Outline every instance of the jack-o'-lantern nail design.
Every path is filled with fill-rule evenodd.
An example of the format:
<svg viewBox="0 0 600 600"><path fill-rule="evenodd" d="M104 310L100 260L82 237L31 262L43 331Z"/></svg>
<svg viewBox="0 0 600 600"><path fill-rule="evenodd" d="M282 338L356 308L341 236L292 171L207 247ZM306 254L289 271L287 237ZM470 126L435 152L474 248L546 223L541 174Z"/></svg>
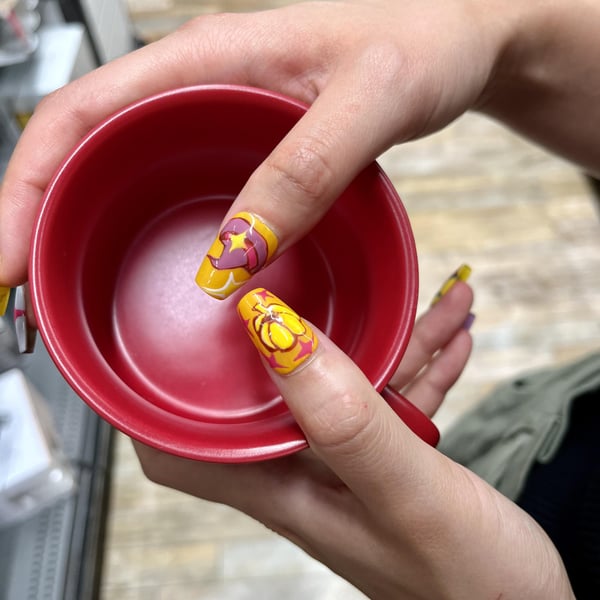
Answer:
<svg viewBox="0 0 600 600"><path fill-rule="evenodd" d="M211 246L196 275L196 283L205 292L215 298L220 299L226 298L247 281L267 264L274 254L278 245L277 238L268 226L255 215L247 212L241 212L233 216L222 228L219 234Z"/></svg>
<svg viewBox="0 0 600 600"><path fill-rule="evenodd" d="M318 346L318 340L311 328L297 313L281 300L263 288L258 288L244 295L238 305L238 313L253 343L269 365L278 373L283 375L290 374L307 361L314 353Z"/></svg>

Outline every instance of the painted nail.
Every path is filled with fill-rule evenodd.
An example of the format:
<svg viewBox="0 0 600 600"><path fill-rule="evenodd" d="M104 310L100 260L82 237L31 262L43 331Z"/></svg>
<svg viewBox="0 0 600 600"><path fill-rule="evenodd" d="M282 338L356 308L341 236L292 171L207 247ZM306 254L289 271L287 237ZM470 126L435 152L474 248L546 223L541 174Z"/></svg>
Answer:
<svg viewBox="0 0 600 600"><path fill-rule="evenodd" d="M468 331L470 330L476 318L476 316L474 313L470 312L467 316L461 327L465 330Z"/></svg>
<svg viewBox="0 0 600 600"><path fill-rule="evenodd" d="M436 294L431 302L430 306L433 306L439 302L444 295L448 293L450 289L454 286L457 281L467 281L472 271L471 267L466 264L462 264L443 284Z"/></svg>
<svg viewBox="0 0 600 600"><path fill-rule="evenodd" d="M7 307L10 295L11 288L0 286L0 316L3 316L6 312Z"/></svg>
<svg viewBox="0 0 600 600"><path fill-rule="evenodd" d="M37 330L31 324L31 307L29 297L28 285L26 284L16 288L15 292L14 307L14 323L19 353L33 353L37 334Z"/></svg>
<svg viewBox="0 0 600 600"><path fill-rule="evenodd" d="M278 245L278 240L269 227L255 215L247 212L241 212L233 216L223 227L210 248L200 267L196 276L196 283L201 289L214 298L221 299L226 298L247 281L267 264L274 254Z"/></svg>
<svg viewBox="0 0 600 600"><path fill-rule="evenodd" d="M238 313L253 343L269 365L278 373L285 375L290 374L312 357L318 346L318 339L310 327L296 312L274 295L263 288L258 288L244 295L238 304Z"/></svg>

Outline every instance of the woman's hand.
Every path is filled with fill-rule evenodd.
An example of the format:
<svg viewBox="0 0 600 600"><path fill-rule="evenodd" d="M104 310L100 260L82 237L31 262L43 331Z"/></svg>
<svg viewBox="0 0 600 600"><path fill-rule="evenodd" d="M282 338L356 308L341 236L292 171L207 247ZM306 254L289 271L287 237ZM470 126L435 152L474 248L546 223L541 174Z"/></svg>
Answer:
<svg viewBox="0 0 600 600"><path fill-rule="evenodd" d="M600 150L596 124L600 118L596 56L600 53L600 5L596 0L550 1L511 3L493 0L350 0L335 2L309 2L257 13L211 15L195 19L168 37L102 67L59 90L40 103L19 142L0 189L0 286L13 286L25 280L32 225L41 197L51 178L71 148L99 122L127 104L146 96L180 86L220 83L252 85L280 92L305 101L311 108L247 182L225 220L242 211L254 214L271 229L276 241L274 259L309 230L359 171L391 145L424 136L441 128L469 109L484 111L593 172L600 173Z"/></svg>
<svg viewBox="0 0 600 600"><path fill-rule="evenodd" d="M278 240L276 256L305 234L361 169L392 144L422 136L444 126L478 101L504 44L508 28L491 13L480 10L480 0L381 0L377 1L313 2L260 13L216 15L197 18L166 38L100 68L49 96L40 103L20 140L7 171L0 195L0 285L15 285L25 280L31 228L40 199L52 176L70 149L95 125L120 108L142 97L180 86L217 83L245 84L282 92L311 104L310 110L248 181L226 219L243 210L253 213L269 225Z"/></svg>
<svg viewBox="0 0 600 600"><path fill-rule="evenodd" d="M272 461L235 465L208 464L177 458L136 443L136 449L145 473L153 481L242 510L291 540L374 599L407 598L508 598L523 599L572 598L567 578L555 549L540 528L521 510L474 475L415 437L374 390L357 367L327 338L285 308L266 292L247 294L240 304L241 315L249 324L253 313L271 316L259 320L249 334L263 355L276 351L278 332L272 331L267 351L264 345L266 324L292 328L300 341L313 349L298 367L279 359L283 376L265 364L309 441L310 450ZM419 320L395 381L412 400L431 415L463 368L471 349L471 338L463 324L468 317L473 295L467 284L460 282Z"/></svg>

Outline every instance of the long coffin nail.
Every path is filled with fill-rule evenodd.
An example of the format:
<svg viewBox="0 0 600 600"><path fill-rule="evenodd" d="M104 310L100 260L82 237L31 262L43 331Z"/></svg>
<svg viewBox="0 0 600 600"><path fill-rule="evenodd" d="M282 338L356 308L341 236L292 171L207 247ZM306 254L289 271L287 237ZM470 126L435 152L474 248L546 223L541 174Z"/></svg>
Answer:
<svg viewBox="0 0 600 600"><path fill-rule="evenodd" d="M14 322L19 352L22 353L31 353L34 351L37 331L31 323L32 318L28 284L16 288L15 292L14 307Z"/></svg>
<svg viewBox="0 0 600 600"><path fill-rule="evenodd" d="M273 256L278 246L277 238L270 228L261 220L257 216L247 212L241 212L232 217L223 227L210 248L200 267L196 276L196 283L201 289L214 298L221 299L226 298L264 267Z"/></svg>
<svg viewBox="0 0 600 600"><path fill-rule="evenodd" d="M466 264L462 264L443 284L436 294L431 302L430 306L433 306L439 302L444 295L448 293L450 289L454 286L457 281L467 281L472 271L471 267Z"/></svg>
<svg viewBox="0 0 600 600"><path fill-rule="evenodd" d="M290 374L307 361L314 353L318 346L318 340L311 328L296 312L274 295L263 288L258 288L244 295L238 304L238 313L253 343L269 365L278 373L283 375Z"/></svg>
<svg viewBox="0 0 600 600"><path fill-rule="evenodd" d="M0 286L0 316L3 316L6 312L7 307L9 299L11 288Z"/></svg>

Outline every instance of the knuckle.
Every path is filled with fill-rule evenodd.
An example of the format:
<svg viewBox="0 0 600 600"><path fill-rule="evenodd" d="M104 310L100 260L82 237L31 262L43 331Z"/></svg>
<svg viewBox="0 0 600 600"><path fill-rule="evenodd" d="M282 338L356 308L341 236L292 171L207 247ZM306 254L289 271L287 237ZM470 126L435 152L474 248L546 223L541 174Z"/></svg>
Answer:
<svg viewBox="0 0 600 600"><path fill-rule="evenodd" d="M333 179L333 170L327 158L329 148L324 135L321 140L314 137L301 140L275 153L271 158L267 159L266 166L274 175L278 192L284 197L292 196L296 201L304 203L309 210L324 198Z"/></svg>
<svg viewBox="0 0 600 600"><path fill-rule="evenodd" d="M383 38L377 42L370 45L363 49L361 54L357 59L358 67L362 73L371 80L370 84L385 92L397 92L399 84L406 72L409 65L409 62L406 55L398 45L396 41L385 38Z"/></svg>
<svg viewBox="0 0 600 600"><path fill-rule="evenodd" d="M32 119L45 119L50 126L59 121L55 116L60 114L62 120L67 119L72 126L73 130L83 130L85 133L91 127L86 124L86 120L85 116L88 105L87 98L82 93L82 87L79 79L54 91L43 98L36 106Z"/></svg>
<svg viewBox="0 0 600 600"><path fill-rule="evenodd" d="M317 446L325 449L342 451L345 449L350 451L357 446L364 447L363 442L365 438L371 436L374 423L372 408L369 402L365 400L363 395L350 391L345 391L337 396L332 403L331 400L323 402L310 416L311 422L307 432Z"/></svg>
<svg viewBox="0 0 600 600"><path fill-rule="evenodd" d="M33 113L32 119L39 119L41 115L51 115L58 110L63 112L68 105L68 96L65 95L65 88L63 87L55 90L43 97L37 104Z"/></svg>

